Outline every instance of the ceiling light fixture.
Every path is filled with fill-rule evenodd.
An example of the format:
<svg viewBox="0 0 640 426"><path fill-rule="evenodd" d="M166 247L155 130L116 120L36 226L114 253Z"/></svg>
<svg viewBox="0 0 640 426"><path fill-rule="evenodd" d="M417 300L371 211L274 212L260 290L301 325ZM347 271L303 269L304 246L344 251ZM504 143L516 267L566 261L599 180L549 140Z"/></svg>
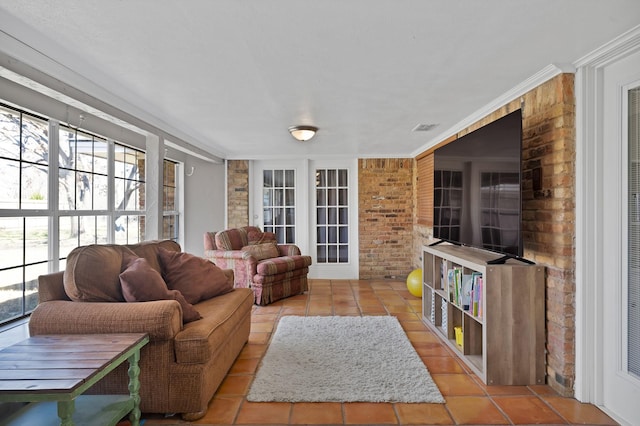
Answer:
<svg viewBox="0 0 640 426"><path fill-rule="evenodd" d="M288 129L291 134L296 140L301 141L307 141L314 137L314 136L318 130L318 128L314 126L301 125L299 126L293 126Z"/></svg>

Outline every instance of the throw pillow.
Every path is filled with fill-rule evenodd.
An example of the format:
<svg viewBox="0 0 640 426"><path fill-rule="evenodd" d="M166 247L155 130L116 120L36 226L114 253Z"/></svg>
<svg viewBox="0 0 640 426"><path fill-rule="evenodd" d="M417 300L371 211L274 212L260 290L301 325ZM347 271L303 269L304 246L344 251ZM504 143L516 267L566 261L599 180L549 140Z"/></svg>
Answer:
<svg viewBox="0 0 640 426"><path fill-rule="evenodd" d="M247 235L248 245L252 245L266 243L270 242L273 243L277 243L276 235L272 232L266 231L262 231L257 227L249 226L245 228Z"/></svg>
<svg viewBox="0 0 640 426"><path fill-rule="evenodd" d="M186 323L200 319L201 315L191 304L187 302L182 294L176 290L169 290L166 285L159 272L152 268L145 258L139 258L131 256L127 256L124 270L119 276L124 298L127 302L142 302L158 300L174 300L178 301L182 308L183 314L183 322Z"/></svg>
<svg viewBox="0 0 640 426"><path fill-rule="evenodd" d="M159 247L172 251L181 251L181 247L177 242L170 240L156 240L154 241L144 241L139 243L127 245L125 246L139 257L146 258L152 268L161 273L161 269L157 255L157 251Z"/></svg>
<svg viewBox="0 0 640 426"><path fill-rule="evenodd" d="M263 243L261 244L248 245L242 248L242 251L248 253L254 257L258 261L271 258L279 257L279 251L275 243Z"/></svg>
<svg viewBox="0 0 640 426"><path fill-rule="evenodd" d="M179 290L187 301L193 304L224 294L233 290L233 282L229 280L221 269L206 259L184 252L172 252L159 247L158 256L162 270L162 275L169 289Z"/></svg>

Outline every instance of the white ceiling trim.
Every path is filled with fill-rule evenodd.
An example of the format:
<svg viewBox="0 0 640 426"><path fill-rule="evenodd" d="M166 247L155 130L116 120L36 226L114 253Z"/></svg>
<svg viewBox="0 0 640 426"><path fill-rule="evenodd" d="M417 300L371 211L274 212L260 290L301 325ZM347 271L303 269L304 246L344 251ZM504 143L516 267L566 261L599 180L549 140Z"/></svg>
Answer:
<svg viewBox="0 0 640 426"><path fill-rule="evenodd" d="M579 68L586 66L603 66L612 61L619 60L621 54L627 55L631 54L640 48L638 41L640 37L640 25L639 25L624 33L574 62L574 67Z"/></svg>
<svg viewBox="0 0 640 426"><path fill-rule="evenodd" d="M413 158L446 139L472 125L506 104L520 97L554 77L563 73L575 73L576 67L570 64L551 64L513 88L486 105L445 131L437 135L424 145L410 154Z"/></svg>

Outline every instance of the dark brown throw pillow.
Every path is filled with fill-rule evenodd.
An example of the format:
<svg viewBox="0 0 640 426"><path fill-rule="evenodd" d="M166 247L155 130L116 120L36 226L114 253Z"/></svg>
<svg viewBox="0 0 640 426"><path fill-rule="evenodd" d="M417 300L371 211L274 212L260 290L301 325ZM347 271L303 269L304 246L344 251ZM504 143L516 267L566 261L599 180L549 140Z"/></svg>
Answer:
<svg viewBox="0 0 640 426"><path fill-rule="evenodd" d="M162 270L162 275L169 289L174 289L180 291L188 302L193 304L224 294L233 290L233 282L230 283L223 271L217 266L206 259L184 252L172 252L159 247L158 254Z"/></svg>
<svg viewBox="0 0 640 426"><path fill-rule="evenodd" d="M202 318L200 314L191 304L187 302L182 294L176 290L169 290L162 277L159 272L152 268L145 258L128 257L126 265L123 261L124 271L119 275L123 296L127 302L142 302L158 300L175 300L179 302L182 308L183 314L183 322L188 323Z"/></svg>

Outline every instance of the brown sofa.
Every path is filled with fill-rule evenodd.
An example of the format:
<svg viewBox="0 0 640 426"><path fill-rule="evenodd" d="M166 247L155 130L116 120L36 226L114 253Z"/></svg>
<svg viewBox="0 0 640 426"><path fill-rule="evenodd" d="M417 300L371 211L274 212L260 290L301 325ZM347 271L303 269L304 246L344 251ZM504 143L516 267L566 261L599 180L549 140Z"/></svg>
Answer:
<svg viewBox="0 0 640 426"><path fill-rule="evenodd" d="M123 246L111 245L96 245L77 248L68 255L66 271L39 277L39 292L40 302L32 314L29 324L30 335L142 332L149 333L150 341L141 351L140 370L141 412L156 413L181 413L184 420L194 420L204 416L209 402L248 339L254 295L250 289L233 289L233 271L218 269L212 273L221 273L223 293L186 306L178 293L165 289L168 299L139 302L127 302L120 287L120 275L132 252L168 280L166 286L171 287L162 256L180 256L183 267L176 270L192 281L198 281L188 275L203 266L200 262L211 263L203 259L180 253L180 246L171 240ZM127 365L122 365L92 388L91 393L108 394L112 393L127 394ZM196 317L187 322L182 319L186 308L195 309ZM209 291L211 287L204 281L199 283ZM184 288L183 293L187 294L191 289Z"/></svg>

